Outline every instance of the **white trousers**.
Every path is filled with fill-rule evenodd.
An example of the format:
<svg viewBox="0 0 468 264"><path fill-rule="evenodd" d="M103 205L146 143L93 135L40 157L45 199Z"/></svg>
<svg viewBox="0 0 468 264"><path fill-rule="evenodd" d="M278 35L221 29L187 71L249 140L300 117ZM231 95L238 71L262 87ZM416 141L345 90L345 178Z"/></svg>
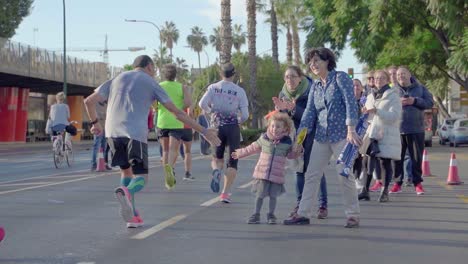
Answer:
<svg viewBox="0 0 468 264"><path fill-rule="evenodd" d="M335 143L320 143L315 140L311 153L309 166L305 176L305 183L302 196L298 211L299 216L311 217L313 211L317 211L317 200L321 176L324 174L324 170L328 165L332 154L336 157L338 157L346 143L346 139ZM337 176L342 187L343 199L346 217L359 217L360 213L357 191L355 183L355 178L351 171L347 179L339 174L343 167L341 164L336 164Z"/></svg>

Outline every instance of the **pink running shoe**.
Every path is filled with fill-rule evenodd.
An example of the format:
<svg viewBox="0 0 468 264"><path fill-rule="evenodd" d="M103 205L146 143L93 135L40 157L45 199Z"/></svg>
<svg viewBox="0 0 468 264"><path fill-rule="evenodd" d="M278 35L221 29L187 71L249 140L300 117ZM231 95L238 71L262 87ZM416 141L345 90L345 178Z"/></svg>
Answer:
<svg viewBox="0 0 468 264"><path fill-rule="evenodd" d="M126 187L121 186L115 189L115 196L117 199L120 205L120 213L125 222L129 222L133 219L134 215L134 211L131 200L131 195Z"/></svg>
<svg viewBox="0 0 468 264"><path fill-rule="evenodd" d="M220 201L224 203L231 203L232 201L230 197L230 194L225 193L221 193L220 197Z"/></svg>
<svg viewBox="0 0 468 264"><path fill-rule="evenodd" d="M134 216L131 221L127 222L127 228L136 228L140 227L144 225L144 223L140 215L136 216Z"/></svg>
<svg viewBox="0 0 468 264"><path fill-rule="evenodd" d="M417 195L423 195L425 192L421 183L420 183L415 186L415 190Z"/></svg>
<svg viewBox="0 0 468 264"><path fill-rule="evenodd" d="M0 227L0 242L4 240L3 239L5 238L5 232L3 227Z"/></svg>
<svg viewBox="0 0 468 264"><path fill-rule="evenodd" d="M373 186L372 185L369 189L370 192L377 192L381 191L382 186L383 186L381 181L380 180L376 180Z"/></svg>
<svg viewBox="0 0 468 264"><path fill-rule="evenodd" d="M401 187L401 186L396 183L395 182L391 189L389 193L393 194L394 193L400 193L402 192Z"/></svg>

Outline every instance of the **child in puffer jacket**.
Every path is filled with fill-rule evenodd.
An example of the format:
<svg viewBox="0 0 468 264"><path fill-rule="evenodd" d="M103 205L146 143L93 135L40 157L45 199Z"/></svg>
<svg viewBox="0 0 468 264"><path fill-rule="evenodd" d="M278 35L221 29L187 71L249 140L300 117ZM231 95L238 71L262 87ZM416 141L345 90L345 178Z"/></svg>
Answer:
<svg viewBox="0 0 468 264"><path fill-rule="evenodd" d="M237 159L260 153L260 156L255 168L253 175L255 181L253 185L252 190L256 195L254 214L249 218L247 223L252 224L256 224L260 223L260 213L264 198L269 196L269 212L267 215L267 220L268 224L276 224L277 220L274 213L278 196L285 192L284 186L287 160L297 158L300 154L293 151L293 142L289 135L293 126L292 121L288 115L284 113L275 113L269 118L267 132L262 134L259 139L247 147L239 149L232 153L232 158Z"/></svg>

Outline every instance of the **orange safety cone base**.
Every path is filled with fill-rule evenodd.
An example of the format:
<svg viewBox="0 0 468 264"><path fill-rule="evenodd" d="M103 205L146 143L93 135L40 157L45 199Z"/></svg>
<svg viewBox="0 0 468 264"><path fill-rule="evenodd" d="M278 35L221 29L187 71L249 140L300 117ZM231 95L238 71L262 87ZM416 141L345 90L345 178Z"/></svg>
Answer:
<svg viewBox="0 0 468 264"><path fill-rule="evenodd" d="M457 162L456 158L455 153L451 153L451 156L449 168L447 180L447 184L450 185L459 185L464 183L460 180L458 173L458 169Z"/></svg>
<svg viewBox="0 0 468 264"><path fill-rule="evenodd" d="M97 166L96 171L100 172L101 171L106 171L104 158L103 153L103 148L100 148L97 160Z"/></svg>
<svg viewBox="0 0 468 264"><path fill-rule="evenodd" d="M422 176L425 177L429 177L434 176L431 173L429 160L428 159L427 151L425 148L423 152L422 165Z"/></svg>

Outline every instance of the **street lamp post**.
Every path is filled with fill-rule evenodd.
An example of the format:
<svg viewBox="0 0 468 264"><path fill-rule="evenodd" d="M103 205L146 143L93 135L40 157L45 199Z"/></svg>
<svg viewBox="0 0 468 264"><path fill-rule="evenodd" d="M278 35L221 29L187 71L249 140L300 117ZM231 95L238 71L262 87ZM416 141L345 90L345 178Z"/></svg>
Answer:
<svg viewBox="0 0 468 264"><path fill-rule="evenodd" d="M66 99L67 93L67 67L66 48L66 14L65 9L66 11L65 4L65 0L63 0L63 46L64 44L63 51L63 92Z"/></svg>
<svg viewBox="0 0 468 264"><path fill-rule="evenodd" d="M144 20L126 19L124 20L127 22L138 22L147 23L152 25L157 29L159 33L159 37L160 43L159 48L161 60L161 62L163 61L162 46L161 30L160 29L156 24L150 21Z"/></svg>

